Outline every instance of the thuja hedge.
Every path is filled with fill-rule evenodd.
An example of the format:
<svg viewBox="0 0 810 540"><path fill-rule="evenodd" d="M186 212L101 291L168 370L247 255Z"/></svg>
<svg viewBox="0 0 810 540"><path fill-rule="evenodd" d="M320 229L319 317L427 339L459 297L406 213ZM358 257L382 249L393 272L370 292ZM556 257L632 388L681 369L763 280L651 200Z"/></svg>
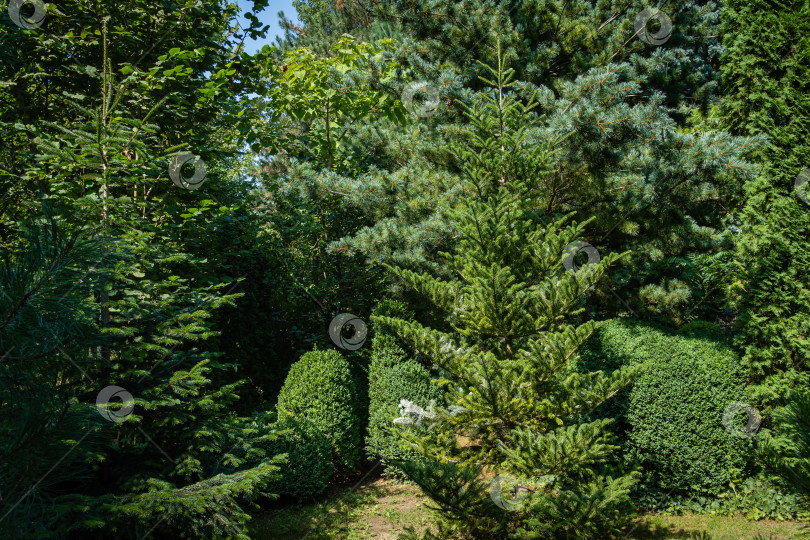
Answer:
<svg viewBox="0 0 810 540"><path fill-rule="evenodd" d="M329 441L332 449L332 460L338 472L353 472L359 465L362 440L359 396L350 366L346 359L336 350L314 350L306 353L291 367L278 398L277 409L280 421L305 418L313 423Z"/></svg>
<svg viewBox="0 0 810 540"><path fill-rule="evenodd" d="M727 490L730 481L743 475L753 453L748 439L729 433L722 421L724 411L733 401L745 402L745 381L739 358L724 342L721 335L703 331L679 333L635 320L613 319L597 331L580 351L583 370L615 370L622 365L644 364L644 368L631 385L597 411L598 416L615 418L614 426L623 444L625 461L642 466L646 487L678 494L718 495Z"/></svg>

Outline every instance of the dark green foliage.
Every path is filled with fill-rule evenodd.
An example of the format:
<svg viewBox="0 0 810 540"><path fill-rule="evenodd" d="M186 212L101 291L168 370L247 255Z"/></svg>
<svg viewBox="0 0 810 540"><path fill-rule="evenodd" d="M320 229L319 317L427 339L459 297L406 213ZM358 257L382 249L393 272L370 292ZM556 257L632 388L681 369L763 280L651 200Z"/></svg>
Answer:
<svg viewBox="0 0 810 540"><path fill-rule="evenodd" d="M246 523L257 502L280 493L301 501L321 493L332 475L355 470L365 449L387 467L416 481L442 511L438 537L587 537L616 535L628 516L637 463L647 474L633 501L653 508L791 518L808 506L810 366L810 193L793 187L798 174L810 166L810 5L807 0L716 0L662 5L675 27L669 41L655 48L634 37L633 20L643 5L625 0L294 0L301 25L283 19L281 47L245 55L243 39L263 34L256 15L270 0L238 2L253 9L236 26L237 3L214 0L183 2L61 0L50 5L42 28L20 29L0 7L0 538L247 538ZM367 321L374 305L374 340L356 352L308 351L331 346L326 327L336 313L351 312ZM761 434L753 440L730 437L719 420L730 401L751 401L764 413ZM168 179L167 162L178 151L202 156L209 171L200 190L185 191ZM488 484L494 474L511 474L534 490L514 513L494 504ZM102 417L94 400L110 384L132 393L136 406L121 424ZM438 109L426 118L404 113L403 89L419 80L439 91ZM573 275L560 264L566 245L581 238L597 247L603 262ZM608 323L577 360L578 348L603 318L632 315L679 328L677 332L627 320ZM431 411L417 425L392 421L403 398ZM761 440L763 470L745 468ZM515 72L484 69L509 57ZM402 292L409 305L381 296L386 289ZM743 366L728 349L727 342L739 347ZM622 387L642 365L636 385ZM277 401L282 420L267 412Z"/></svg>
<svg viewBox="0 0 810 540"><path fill-rule="evenodd" d="M720 497L716 497L694 494L682 494L665 492L655 489L640 488L635 491L633 498L639 506L655 511L677 514L698 514L744 516L748 519L758 520L765 519L773 520L806 519L810 516L806 500L778 477L761 473L735 482L734 489L725 493Z"/></svg>
<svg viewBox="0 0 810 540"><path fill-rule="evenodd" d="M729 351L714 351L702 344L673 343L672 349L651 352L652 362L634 383L631 393L627 417L632 427L628 441L629 459L638 461L648 473L647 482L663 489L718 495L746 464L746 444L726 431L720 421L726 407L744 396L744 377L736 356Z"/></svg>
<svg viewBox="0 0 810 540"><path fill-rule="evenodd" d="M314 350L304 354L291 368L279 395L277 407L280 421L305 418L313 423L329 441L332 451L332 462L339 471L354 471L359 464L361 445L361 423L359 398L351 368L346 359L336 350Z"/></svg>
<svg viewBox="0 0 810 540"><path fill-rule="evenodd" d="M413 310L404 302L399 300L387 297L382 299L375 307L372 313L372 317L387 317L398 318L410 321L414 320L415 315ZM374 338L372 345L374 351L388 349L393 339L393 343L399 345L403 350L409 346L397 336L393 329L381 322L374 324Z"/></svg>
<svg viewBox="0 0 810 540"><path fill-rule="evenodd" d="M3 258L0 340L20 353L4 359L0 419L9 444L0 454L3 469L0 527L15 527L8 537L101 528L133 537L168 528L208 537L244 537L245 506L266 493L265 486L277 473L273 457L262 454L252 443L273 437L252 418L236 416L233 409L242 381L221 373L234 366L220 361L221 353L209 345L218 332L211 321L218 308L234 301L232 278L222 276L195 253L198 242L223 222L230 209L198 194L188 212L178 210L179 196L166 176L168 156L181 150L167 145L153 121L166 101L156 100L144 107L138 93L156 82L141 72L131 78L130 94L108 57L106 23L94 20L99 26L93 46L104 51L96 66L86 66L83 95L56 95L48 114L58 111L55 121L42 120L20 127L30 134L30 150L38 154L16 171L26 178L37 180L44 191L28 207L39 216L40 233L27 239L19 222L14 224ZM131 393L136 405L124 423L114 425L93 410L99 391L114 384ZM81 247L85 241L97 246L94 254ZM60 316L58 311L75 308L75 314ZM28 459L34 466L11 467ZM47 49L56 45L48 40L38 44ZM210 185L224 180L211 174ZM51 468L62 471L52 477Z"/></svg>
<svg viewBox="0 0 810 540"><path fill-rule="evenodd" d="M741 212L739 238L735 255L736 271L731 282L733 286L732 305L739 311L737 344L752 381L751 395L754 403L765 415L794 389L810 386L810 253L807 247L810 231L810 197L800 196L795 187L797 176L810 165L810 4L806 0L729 0L723 9L724 53L722 65L723 98L717 112L722 124L735 133L747 135L766 135L770 143L755 154L761 175L745 184L745 204Z"/></svg>
<svg viewBox="0 0 810 540"><path fill-rule="evenodd" d="M151 479L138 489L139 493L118 500L114 497L104 497L92 502L94 512L81 516L88 528L97 527L109 528L123 534L139 537L150 533L158 537L223 538L248 539L245 526L250 517L246 510L257 510L255 500L268 496L272 499L277 496L269 493L267 485L280 479L279 468L282 459L269 451L277 435L272 421L273 415L269 413L255 413L250 417L233 417L216 428L220 430L219 440L225 447L221 456L203 456L206 469L213 472L209 478L180 487L166 481ZM77 525L66 521L70 529Z"/></svg>
<svg viewBox="0 0 810 540"><path fill-rule="evenodd" d="M402 400L408 400L427 410L432 400L439 406L444 405L441 390L431 382L430 372L413 359L409 359L407 355L393 340L392 336L382 333L376 335L369 373L370 411L368 434L366 441L366 451L371 459L381 459L385 467L385 474L402 479L401 469L392 465L392 461L408 461L417 459L419 455L416 451L403 448L399 433L402 428L393 423L393 419L399 416L398 407Z"/></svg>
<svg viewBox="0 0 810 540"><path fill-rule="evenodd" d="M666 334L653 325L630 319L615 319L602 325L581 350L580 363L585 372L601 370L612 371L626 366L654 360L653 351L665 350ZM594 417L614 419L613 429L622 440L626 439L630 426L627 416L628 405L632 382L620 391L614 398L596 409Z"/></svg>
<svg viewBox="0 0 810 540"><path fill-rule="evenodd" d="M788 399L786 405L773 410L773 437L766 438L762 447L762 454L768 467L779 475L800 493L810 512L810 389L802 388L796 390Z"/></svg>
<svg viewBox="0 0 810 540"><path fill-rule="evenodd" d="M287 454L287 461L280 468L281 479L267 486L272 492L293 497L301 501L322 493L334 471L332 460L332 447L330 442L312 421L305 417L284 419L273 426L279 431L278 438L269 444L267 450L268 454Z"/></svg>
<svg viewBox="0 0 810 540"><path fill-rule="evenodd" d="M639 321L616 319L604 325L589 342L583 354L584 368L612 370L624 365L644 365L643 370L636 380L613 401L599 411L599 416L614 418L626 437L626 461L644 466L646 485L666 492L711 495L718 495L729 488L729 483L740 475L746 467L751 452L746 441L729 433L722 423L723 413L730 403L745 400L744 372L737 355L720 340L705 334L683 336Z"/></svg>
<svg viewBox="0 0 810 540"><path fill-rule="evenodd" d="M516 2L509 0L472 0L461 2L408 0L370 3L345 2L346 9L329 9L321 2L305 2L313 11L337 11L337 17L321 21L309 16L298 40L303 46L335 39L331 32L359 32L370 38L368 22L391 24L401 36L395 58L402 64L401 75L389 83L390 93L401 94L412 82L425 81L437 89L440 104L434 114L424 119L409 114L405 126L383 119L367 121L364 126L349 126L353 143L364 151L368 165L356 173L321 177L322 188L349 194L344 203L357 208L364 218L363 226L332 239L332 247L360 253L371 259L451 278L439 252L452 250L458 238L446 210L465 197L462 173L448 148L460 131L471 128L462 111L482 85L478 61L493 63L498 39L513 56L519 95L524 101L537 89L539 138L556 140L559 152L550 164L555 172L538 185L537 211L548 219L573 211L578 222L588 221L583 238L603 253L631 251L592 292L589 314L596 318L631 312L677 325L688 319L691 310L708 292L695 282L691 256L701 253L711 255L731 249L732 240L725 231L732 204L743 196L739 179L755 177L756 169L744 158L761 138L734 137L721 130L695 121L692 113L713 102L717 83L719 8L717 2L683 3L661 6L671 17L675 29L669 42L656 48L635 37L633 23L644 4L625 0L606 2L555 0ZM700 309L716 307L705 301Z"/></svg>
<svg viewBox="0 0 810 540"><path fill-rule="evenodd" d="M609 399L632 378L633 368L582 374L573 370L576 351L597 327L593 321L575 322L582 313L583 297L620 256L612 253L574 273L564 268L568 246L579 238L584 224L565 225L566 219L546 220L536 212L541 196L538 188L550 173L551 143L539 137L533 99L524 104L518 97L512 72L499 54L496 67L481 65L489 88L478 95L466 115L472 126L451 149L465 178L464 195L455 208L446 208L460 241L456 252L443 254L453 277L448 280L395 267L391 271L445 313L452 332L393 317L375 316L373 322L389 327L446 372L447 406L411 413L400 434L423 458L397 464L432 500L454 532L478 538L503 538L510 534L548 538L616 533L629 517L628 493L637 476L606 466L617 448L607 426L611 420L581 421L581 415ZM487 488L492 476L511 475L529 490L524 501L514 509L497 503ZM501 501L509 495L496 492Z"/></svg>
<svg viewBox="0 0 810 540"><path fill-rule="evenodd" d="M678 329L679 333L686 336L705 337L721 342L726 339L726 336L720 328L715 324L701 320L696 320L683 325Z"/></svg>

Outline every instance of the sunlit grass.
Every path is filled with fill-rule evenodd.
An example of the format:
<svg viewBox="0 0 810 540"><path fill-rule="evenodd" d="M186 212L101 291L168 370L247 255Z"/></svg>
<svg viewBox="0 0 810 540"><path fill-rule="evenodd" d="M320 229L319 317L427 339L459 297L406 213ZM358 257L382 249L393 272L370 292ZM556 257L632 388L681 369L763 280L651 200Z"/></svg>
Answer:
<svg viewBox="0 0 810 540"><path fill-rule="evenodd" d="M337 540L394 539L409 526L421 532L434 522L436 515L425 505L429 501L415 486L395 484L378 479L353 490L349 488L333 488L313 502L299 507L291 506L263 510L251 522L251 537L260 540ZM808 524L792 521L751 521L741 517L694 515L673 516L645 515L637 519L632 530L628 530L629 538L648 539L688 538L725 539L752 539L757 538L780 539L802 538L801 531L807 531Z"/></svg>

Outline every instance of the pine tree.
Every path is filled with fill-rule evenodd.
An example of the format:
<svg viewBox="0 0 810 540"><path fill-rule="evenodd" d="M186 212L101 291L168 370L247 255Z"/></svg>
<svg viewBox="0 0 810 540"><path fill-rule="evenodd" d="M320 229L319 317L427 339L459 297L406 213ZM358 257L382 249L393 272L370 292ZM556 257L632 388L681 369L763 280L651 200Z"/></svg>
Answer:
<svg viewBox="0 0 810 540"><path fill-rule="evenodd" d="M765 413L793 390L810 386L810 275L807 271L810 255L806 248L810 233L810 198L802 186L802 172L810 166L810 24L808 2L729 1L724 12L725 55L722 66L724 93L718 116L731 132L747 135L767 135L769 143L755 154L761 173L745 184L746 200L740 218L740 230L735 257L734 306L739 311L737 344L743 351L743 360L749 368L752 379L752 400Z"/></svg>
<svg viewBox="0 0 810 540"><path fill-rule="evenodd" d="M583 223L565 226L566 218L549 220L540 211L539 186L549 174L553 142L545 140L530 98L526 104L517 98L513 70L505 68L499 50L496 69L481 64L491 78L481 77L493 90L482 94L466 112L471 127L452 148L465 180L464 197L456 208L446 209L461 238L454 255L444 254L455 278L448 280L393 267L393 272L448 315L449 331L391 317L375 317L446 372L448 408L431 408L429 403L406 404L404 414L417 413L415 425L430 426L402 433L424 459L398 465L431 498L451 527L479 538L588 536L616 531L622 524L622 508L635 477L601 468L616 450L607 426L612 420L582 421L581 416L604 402L631 380L632 372L626 369L609 374L600 372L581 374L574 370L576 350L598 326L594 321L575 322L583 310L583 297L620 257L613 253L573 271L571 247L585 228ZM507 487L523 489L519 503L504 493ZM487 476L496 478L487 494Z"/></svg>
<svg viewBox="0 0 810 540"><path fill-rule="evenodd" d="M275 40L281 51L304 47L313 50L316 54L330 56L335 54L331 47L345 34L349 34L363 41L373 41L387 37L395 37L396 33L389 25L380 24L372 11L354 1L335 0L293 0L293 6L296 10L299 24L292 23L283 13L279 13L279 27L284 30L284 37L278 36Z"/></svg>
<svg viewBox="0 0 810 540"><path fill-rule="evenodd" d="M374 24L396 24L399 34L397 58L402 67L390 90L401 97L411 85L423 81L435 90L439 104L420 117L409 115L405 126L380 118L356 128L355 143L366 151L367 162L360 172L329 180L329 188L348 195L345 202L356 207L373 223L332 242L332 247L362 254L368 259L439 273L447 270L436 253L451 248L456 240L443 208L459 197L463 182L445 147L466 120L460 112L471 91L479 87L476 61L491 61L498 38L516 58L514 68L525 94L538 90L539 109L546 114L544 126L548 139L572 134L561 142L555 172L537 187L545 196L540 207L548 217L574 212L581 222L591 217L583 237L599 251L633 251L611 270L611 279L594 292L591 313L599 317L622 313L658 319L679 326L706 294L692 276L695 272L690 256L702 252L714 254L731 248L726 230L730 203L742 198L738 178L753 178L755 169L744 156L761 139L733 136L693 121L693 115L715 99L718 57L718 9L714 2L682 4L669 8L674 32L665 44L653 47L635 36L634 22L642 8L630 2L597 3L556 0L532 2L407 0L392 2L346 1L374 14Z"/></svg>

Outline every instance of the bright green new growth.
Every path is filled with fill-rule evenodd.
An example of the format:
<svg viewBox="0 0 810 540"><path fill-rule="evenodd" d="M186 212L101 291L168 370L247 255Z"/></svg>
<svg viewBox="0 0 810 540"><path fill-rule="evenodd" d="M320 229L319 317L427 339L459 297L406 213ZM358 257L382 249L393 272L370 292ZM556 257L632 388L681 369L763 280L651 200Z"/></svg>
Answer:
<svg viewBox="0 0 810 540"><path fill-rule="evenodd" d="M450 213L461 239L455 254L446 258L457 279L448 281L402 269L391 270L447 314L453 333L390 317L372 317L373 322L385 324L450 375L445 382L449 407L436 407L435 416L422 419L431 427L424 435L406 428L402 436L424 457L420 462L399 464L436 504L448 527L485 537L519 533L536 537L600 534L620 528L628 490L635 481L634 475L612 476L611 471L596 472L616 450L606 426L610 420L577 423L576 418L607 400L631 380L631 370L624 368L613 373L577 373L573 368L576 352L598 325L591 321L576 325L571 321L582 312L582 297L620 256L606 253L598 264L587 264L576 273L565 270L566 246L576 241L583 224L565 226L565 218L544 222L535 210L541 206L537 189L552 165L551 142L538 139L533 99L525 105L512 96L512 69L505 69L499 52L497 69L484 66L492 79L481 78L494 89L479 96L466 112L473 128L464 134L464 144L452 145L466 182L466 195ZM487 476L511 474L530 491L516 507L487 492ZM416 404L427 410L427 402Z"/></svg>
<svg viewBox="0 0 810 540"><path fill-rule="evenodd" d="M359 414L359 400L349 364L340 353L334 350L319 351L315 350L304 354L291 368L279 395L277 406L280 421L304 418L314 423L330 442L332 449L332 458L336 468L342 471L352 471L359 465L361 442L361 426Z"/></svg>

